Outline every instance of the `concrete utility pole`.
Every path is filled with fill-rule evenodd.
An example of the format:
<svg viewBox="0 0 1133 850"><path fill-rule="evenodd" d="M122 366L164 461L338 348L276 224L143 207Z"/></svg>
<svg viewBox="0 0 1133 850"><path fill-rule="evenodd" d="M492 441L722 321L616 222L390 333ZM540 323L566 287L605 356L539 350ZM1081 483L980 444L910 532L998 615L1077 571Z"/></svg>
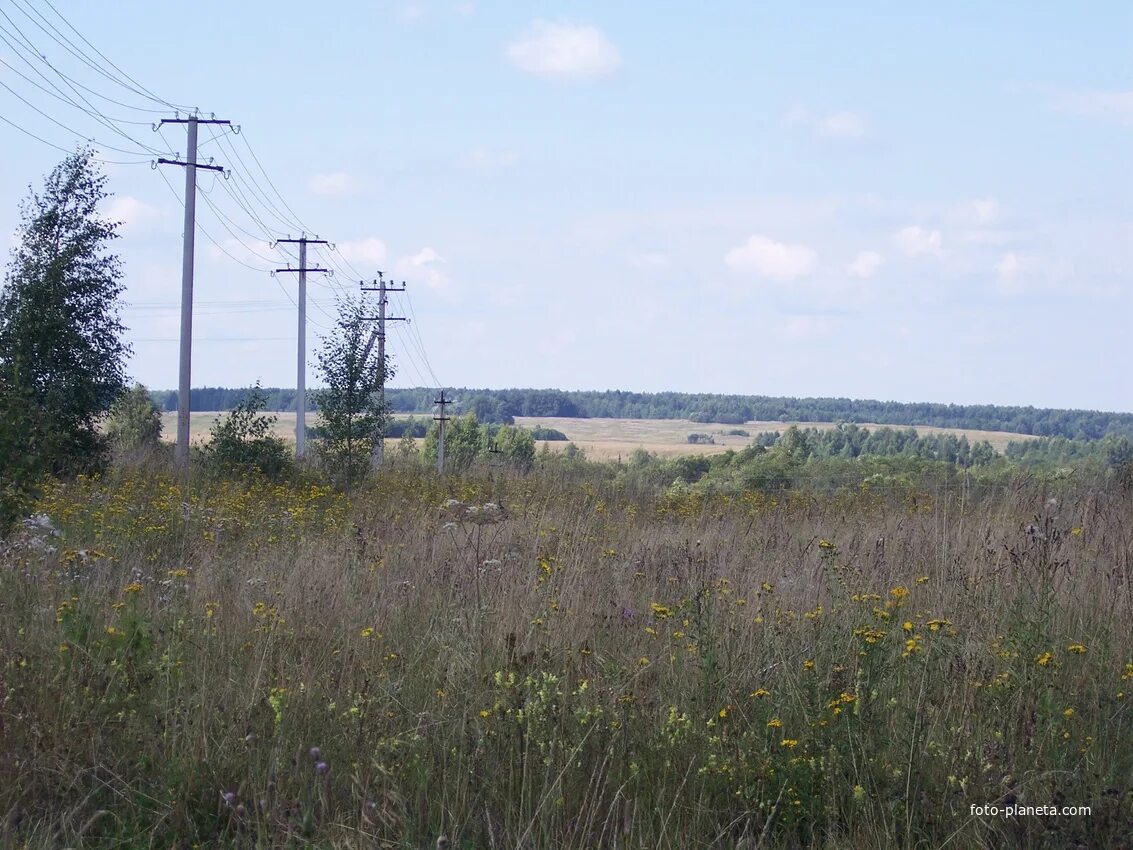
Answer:
<svg viewBox="0 0 1133 850"><path fill-rule="evenodd" d="M329 244L326 240L306 238L305 234L298 239L277 239L275 244L287 243L299 245L299 269L277 269L275 273L297 272L299 276L297 348L296 445L296 458L303 458L305 454L306 432L306 391L305 387L306 369L306 274L310 272L329 273L327 268L307 268L307 244Z"/></svg>
<svg viewBox="0 0 1133 850"><path fill-rule="evenodd" d="M385 411L385 383L388 373L386 355L386 322L397 321L410 321L404 317L393 317L385 315L388 302L387 292L405 292L406 285L404 281L399 286L385 283L383 271L378 271L378 280L368 287L363 282L359 285L363 292L371 292L375 291L379 292L378 316L370 319L378 322L377 336L381 379L379 391L379 402L381 410ZM371 459L372 467L376 469L381 466L384 459L384 434L378 434L374 442Z"/></svg>
<svg viewBox="0 0 1133 850"><path fill-rule="evenodd" d="M434 416L434 420L439 423L437 468L439 473L443 475L444 471L445 451L445 423L452 418L445 415L445 407L453 402L446 399L442 388L439 398L434 403L440 406L440 415Z"/></svg>
<svg viewBox="0 0 1133 850"><path fill-rule="evenodd" d="M223 166L197 163L198 126L202 124L231 125L228 120L203 119L194 114L185 118L163 119L160 124L187 124L187 157L185 161L159 158L155 164L184 166L186 171L184 209L183 258L181 304L177 437L175 458L178 465L187 464L189 454L191 367L195 233L196 170L201 169L223 172Z"/></svg>

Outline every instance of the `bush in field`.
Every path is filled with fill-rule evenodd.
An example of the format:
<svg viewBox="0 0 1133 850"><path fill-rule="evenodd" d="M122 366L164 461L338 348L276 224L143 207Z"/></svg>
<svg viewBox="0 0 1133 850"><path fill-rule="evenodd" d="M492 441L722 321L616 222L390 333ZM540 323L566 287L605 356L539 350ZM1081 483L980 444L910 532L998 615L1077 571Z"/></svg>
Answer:
<svg viewBox="0 0 1133 850"><path fill-rule="evenodd" d="M284 441L270 432L277 417L261 415L268 399L258 382L248 393L245 399L237 404L226 416L217 420L210 432L210 439L204 449L208 464L214 471L225 474L257 472L271 478L279 478L293 469L293 461L290 449Z"/></svg>
<svg viewBox="0 0 1133 850"><path fill-rule="evenodd" d="M160 410L153 402L148 389L139 382L131 389L120 395L110 409L106 425L106 435L114 451L120 455L141 452L154 449L159 445L162 429Z"/></svg>
<svg viewBox="0 0 1133 850"><path fill-rule="evenodd" d="M568 437L560 430L543 426L536 426L531 431L532 438L537 441L567 441Z"/></svg>

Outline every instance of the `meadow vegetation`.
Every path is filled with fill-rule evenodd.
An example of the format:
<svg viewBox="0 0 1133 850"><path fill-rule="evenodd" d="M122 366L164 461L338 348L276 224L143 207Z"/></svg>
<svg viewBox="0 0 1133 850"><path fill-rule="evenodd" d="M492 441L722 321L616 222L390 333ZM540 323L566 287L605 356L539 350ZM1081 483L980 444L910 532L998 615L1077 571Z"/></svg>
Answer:
<svg viewBox="0 0 1133 850"><path fill-rule="evenodd" d="M470 461L464 474L442 478L411 454L390 453L388 465L346 497L308 470L289 470L272 480L256 475L174 474L157 458L46 486L33 511L0 552L0 846L425 848L444 832L457 848L1119 847L1133 835L1133 578L1132 495L1115 474L968 476L929 463L897 473L791 480L786 488L675 483L667 461L599 464L544 453L529 474ZM1089 805L1089 816L973 817L972 804Z"/></svg>

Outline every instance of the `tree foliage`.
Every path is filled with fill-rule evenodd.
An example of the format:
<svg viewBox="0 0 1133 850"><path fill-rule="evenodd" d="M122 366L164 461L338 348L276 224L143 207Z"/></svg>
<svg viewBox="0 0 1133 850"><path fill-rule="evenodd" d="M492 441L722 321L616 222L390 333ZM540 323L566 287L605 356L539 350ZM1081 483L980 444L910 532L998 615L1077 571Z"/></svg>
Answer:
<svg viewBox="0 0 1133 850"><path fill-rule="evenodd" d="M119 317L119 298L123 290L121 263L108 247L118 236L118 223L102 219L97 208L108 196L105 177L100 174L89 150L82 150L68 157L49 174L40 193L31 192L21 206L21 219L0 299L0 362L8 387L4 395L30 407L34 427L13 433L10 418L4 417L5 445L23 445L23 451L38 457L46 470L59 474L86 471L98 466L105 456L106 442L97 429L98 421L125 387L125 361L130 349L121 339L124 328Z"/></svg>
<svg viewBox="0 0 1133 850"><path fill-rule="evenodd" d="M474 415L468 414L450 419L445 431L445 467L447 471L459 473L466 471L475 463L495 463L526 472L533 468L536 455L535 442L529 429L506 425L480 424ZM439 427L435 422L426 436L423 453L426 461L434 464L437 460L439 448Z"/></svg>
<svg viewBox="0 0 1133 850"><path fill-rule="evenodd" d="M217 419L210 432L210 439L205 448L206 459L214 471L226 474L258 473L275 479L290 471L292 464L291 452L283 440L271 433L276 417L262 415L267 397L258 383L247 391L245 399L224 417Z"/></svg>
<svg viewBox="0 0 1133 850"><path fill-rule="evenodd" d="M384 429L388 419L388 407L382 402L380 391L392 373L387 362L382 362L377 349L377 327L366 319L368 311L359 299L346 299L339 303L339 316L334 331L326 337L317 355L318 371L327 387L313 394L320 413L320 423L316 431L320 455L337 478L349 488L364 477L377 442L384 438Z"/></svg>
<svg viewBox="0 0 1133 850"><path fill-rule="evenodd" d="M161 412L152 400L149 390L138 382L133 388L121 394L110 409L106 427L106 435L114 451L120 455L141 452L154 449L159 445L162 431Z"/></svg>

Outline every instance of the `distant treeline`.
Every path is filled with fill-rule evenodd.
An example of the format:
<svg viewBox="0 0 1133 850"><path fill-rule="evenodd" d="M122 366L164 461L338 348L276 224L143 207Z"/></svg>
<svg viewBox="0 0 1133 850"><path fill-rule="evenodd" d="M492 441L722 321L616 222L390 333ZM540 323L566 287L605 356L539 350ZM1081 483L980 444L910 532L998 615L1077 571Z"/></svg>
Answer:
<svg viewBox="0 0 1133 850"><path fill-rule="evenodd" d="M445 390L455 403L450 413L474 413L480 422L510 423L517 417L685 419L706 423L739 424L750 421L875 423L881 425L904 426L914 425L1013 432L1021 434L1094 441L1113 434L1133 437L1133 413L1122 413L1009 406L887 402L841 398L807 398L674 393L637 393L622 391L564 391L548 389L466 389ZM387 396L394 413L432 413L435 409L436 390L426 388L388 388ZM191 403L194 410L228 410L248 392L245 388L205 388L192 389ZM269 411L291 411L295 409L294 389L266 388ZM154 399L164 410L176 410L176 391L155 391Z"/></svg>
<svg viewBox="0 0 1133 850"><path fill-rule="evenodd" d="M456 389L449 391L458 412L474 412L480 421L508 422L518 416L604 418L681 419L707 423L740 424L751 421L869 423L898 426L918 425L994 431L1085 440L1120 434L1133 437L1133 413L1122 413L1009 406L887 402L841 398L806 398L677 393L637 393L622 391L594 391ZM387 392L395 412L422 412L434 409L435 391L424 389L392 389Z"/></svg>

